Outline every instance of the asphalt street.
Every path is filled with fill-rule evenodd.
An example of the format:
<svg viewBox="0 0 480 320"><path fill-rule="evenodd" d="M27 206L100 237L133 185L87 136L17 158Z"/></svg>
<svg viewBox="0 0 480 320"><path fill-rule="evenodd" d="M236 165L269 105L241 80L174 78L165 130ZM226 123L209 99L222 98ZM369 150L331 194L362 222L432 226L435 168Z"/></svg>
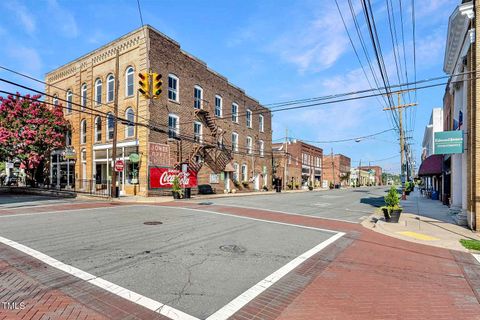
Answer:
<svg viewBox="0 0 480 320"><path fill-rule="evenodd" d="M269 275L294 259L332 236L330 232L302 228L180 208L173 208L145 205L135 205L51 213L42 213L23 216L0 216L0 236L10 239L34 249L65 263L199 318L204 318L216 311ZM145 222L161 222L161 224L146 225ZM256 201L253 196L248 201Z"/></svg>
<svg viewBox="0 0 480 320"><path fill-rule="evenodd" d="M323 218L340 220L359 223L375 211L375 209L383 205L383 198L387 189L386 187L360 187L362 188L328 190L297 193L283 193L263 195L218 198L199 201L197 202L211 202L218 205L237 206L280 211L284 212L315 216Z"/></svg>

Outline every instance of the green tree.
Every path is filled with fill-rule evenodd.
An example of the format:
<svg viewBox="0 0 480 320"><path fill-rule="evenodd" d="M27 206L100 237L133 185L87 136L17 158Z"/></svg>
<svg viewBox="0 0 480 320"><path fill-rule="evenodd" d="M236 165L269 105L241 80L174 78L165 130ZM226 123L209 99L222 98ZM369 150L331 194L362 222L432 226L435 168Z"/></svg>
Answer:
<svg viewBox="0 0 480 320"><path fill-rule="evenodd" d="M31 96L27 95L23 96L18 93L15 95L10 95L7 97L0 96L0 161L10 161L19 160L26 170L27 176L29 180L33 180L37 169L42 162L49 157L51 151L65 146L65 135L71 128L70 124L63 116L62 106L58 106L50 108L44 103L39 101L40 95Z"/></svg>

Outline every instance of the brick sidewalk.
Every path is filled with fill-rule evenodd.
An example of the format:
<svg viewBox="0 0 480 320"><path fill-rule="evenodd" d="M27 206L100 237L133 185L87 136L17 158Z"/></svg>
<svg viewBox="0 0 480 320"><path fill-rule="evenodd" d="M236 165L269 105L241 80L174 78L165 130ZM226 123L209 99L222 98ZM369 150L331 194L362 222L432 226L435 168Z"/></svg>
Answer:
<svg viewBox="0 0 480 320"><path fill-rule="evenodd" d="M0 243L0 288L0 320L27 319L37 320L42 319L76 319L80 320L95 319L168 319L151 311L98 288L86 282L47 265L31 257Z"/></svg>
<svg viewBox="0 0 480 320"><path fill-rule="evenodd" d="M234 315L233 319L374 319L480 319L480 265L470 254L403 241L370 231L358 225L304 216L279 214L266 211L220 206L199 206L187 205L191 208L214 211L255 218L343 231L348 234L305 262L244 307Z"/></svg>

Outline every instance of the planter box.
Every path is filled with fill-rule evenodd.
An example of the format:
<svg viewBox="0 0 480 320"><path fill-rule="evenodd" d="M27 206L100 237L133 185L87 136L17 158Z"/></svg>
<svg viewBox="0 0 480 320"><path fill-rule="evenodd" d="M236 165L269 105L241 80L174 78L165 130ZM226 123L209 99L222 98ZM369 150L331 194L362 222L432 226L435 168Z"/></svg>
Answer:
<svg viewBox="0 0 480 320"><path fill-rule="evenodd" d="M383 214L384 212L385 221L391 223L398 223L402 210L392 210L389 215L388 209L384 208L382 208Z"/></svg>

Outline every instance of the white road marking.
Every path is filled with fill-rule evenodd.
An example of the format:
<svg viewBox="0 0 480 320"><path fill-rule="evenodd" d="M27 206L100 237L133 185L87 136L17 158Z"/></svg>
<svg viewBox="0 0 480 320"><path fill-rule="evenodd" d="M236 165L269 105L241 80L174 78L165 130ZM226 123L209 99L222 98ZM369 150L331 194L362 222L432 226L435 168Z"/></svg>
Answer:
<svg viewBox="0 0 480 320"><path fill-rule="evenodd" d="M51 257L33 249L13 241L0 236L0 242L11 247L31 256L49 265L98 287L155 312L163 315L171 319L182 320L199 320L199 319L174 308L144 296L86 272L72 266L63 263Z"/></svg>
<svg viewBox="0 0 480 320"><path fill-rule="evenodd" d="M86 211L93 210L108 209L117 208L117 206L101 206L103 207L85 208L71 209L54 211L42 212L35 213L13 214L1 214L1 210L0 213L0 218L18 217L25 216L29 216L40 215L56 213L75 213L79 211ZM136 204L126 204L121 206L122 208L126 208L136 206L148 206L150 205ZM115 213L115 211L111 211L111 213Z"/></svg>
<svg viewBox="0 0 480 320"><path fill-rule="evenodd" d="M164 205L160 206L163 207L173 209L189 210L208 213L225 216L256 221L264 222L269 223L289 226L313 230L322 231L336 234L341 232L333 230L314 227L300 225L298 224L293 224L281 222L255 218L243 216L233 214L223 213L202 209L189 208L169 206L162 206ZM159 207L155 205L151 205L151 206L155 207Z"/></svg>
<svg viewBox="0 0 480 320"><path fill-rule="evenodd" d="M476 260L480 263L480 254L473 254L472 252L472 254Z"/></svg>
<svg viewBox="0 0 480 320"><path fill-rule="evenodd" d="M311 249L307 251L267 277L246 291L226 305L207 318L207 320L223 320L227 319L234 314L264 291L274 284L284 276L297 267L306 260L337 240L346 233L339 232L333 236Z"/></svg>
<svg viewBox="0 0 480 320"><path fill-rule="evenodd" d="M241 208L258 210L284 214L298 216L313 218L317 219L321 219L337 221L350 223L354 224L358 224L358 222L351 221L347 220L333 218L316 216L305 214L294 213L278 210L274 210L255 207L237 205L216 203L212 201L214 205L230 207L236 207Z"/></svg>
<svg viewBox="0 0 480 320"><path fill-rule="evenodd" d="M321 207L326 207L331 205L331 203L315 203L312 205L316 206Z"/></svg>

